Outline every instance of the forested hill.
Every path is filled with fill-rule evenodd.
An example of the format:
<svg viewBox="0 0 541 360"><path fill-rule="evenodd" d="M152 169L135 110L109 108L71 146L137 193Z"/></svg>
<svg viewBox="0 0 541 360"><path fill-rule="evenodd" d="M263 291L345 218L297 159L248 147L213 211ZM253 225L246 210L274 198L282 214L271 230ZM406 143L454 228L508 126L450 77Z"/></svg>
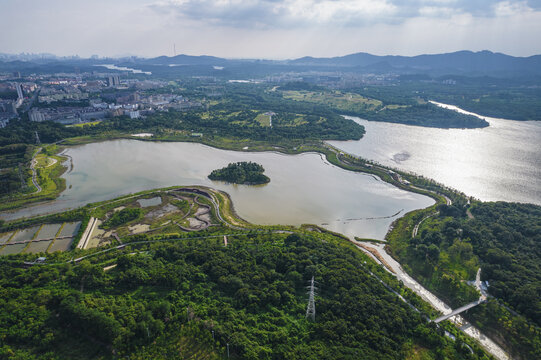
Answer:
<svg viewBox="0 0 541 360"><path fill-rule="evenodd" d="M495 203L480 203L471 210L474 218L467 228L467 235L471 238L476 252L480 257L483 268L483 278L490 281L490 292L495 296L503 299L515 309L534 321L541 328L541 207L537 205L497 202Z"/></svg>
<svg viewBox="0 0 541 360"><path fill-rule="evenodd" d="M485 50L477 52L467 51L459 51L451 53L437 54L427 54L415 56L379 56L366 53L357 53L339 57L321 58L306 57L288 61L289 64L308 66L357 67L359 68L386 65L387 71L413 71L420 73L469 74L485 75L490 74L530 74L541 75L541 55L526 57L517 57Z"/></svg>
<svg viewBox="0 0 541 360"><path fill-rule="evenodd" d="M219 240L187 239L170 243L155 243L127 249L126 255L92 258L77 265L37 266L26 269L7 261L0 262L0 357L23 359L65 358L92 359L129 358L133 359L172 358L225 359L228 345L231 359L469 359L487 359L480 348L471 342L473 353L462 343L463 335L452 327L459 338L456 342L443 335L443 328L437 329L387 289L367 271L367 266L389 282L394 279L374 263L364 264L369 259L350 245L325 234L313 235L255 235L231 236L227 247ZM313 275L317 281L316 322L306 319L306 284ZM116 264L115 268L104 272L104 266Z"/></svg>
<svg viewBox="0 0 541 360"><path fill-rule="evenodd" d="M474 202L468 215L462 205L440 206L437 213L423 221L416 236L412 239L410 230L397 237L397 231L391 231L391 246L395 254L420 282L448 301L455 307L476 299L479 295L466 281L474 279L478 268L482 269L481 280L489 282L488 292L490 296L488 303L470 310L463 315L474 322L489 336L497 340L517 359L537 359L541 353L541 246L541 207L531 204L496 202L488 203ZM416 218L417 223L422 219Z"/></svg>

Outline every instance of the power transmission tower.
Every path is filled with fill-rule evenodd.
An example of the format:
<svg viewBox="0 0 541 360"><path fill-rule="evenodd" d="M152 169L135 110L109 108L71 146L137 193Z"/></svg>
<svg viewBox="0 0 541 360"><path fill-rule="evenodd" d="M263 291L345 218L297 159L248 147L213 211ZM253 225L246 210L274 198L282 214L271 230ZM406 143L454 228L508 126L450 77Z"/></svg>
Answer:
<svg viewBox="0 0 541 360"><path fill-rule="evenodd" d="M306 318L310 318L313 321L315 321L316 310L315 307L315 289L316 291L314 277L313 275L312 278L310 282L309 291L309 300L306 313Z"/></svg>
<svg viewBox="0 0 541 360"><path fill-rule="evenodd" d="M24 189L26 188L26 183L24 179L22 167L22 163L19 163L18 166L18 172L21 183L21 188Z"/></svg>

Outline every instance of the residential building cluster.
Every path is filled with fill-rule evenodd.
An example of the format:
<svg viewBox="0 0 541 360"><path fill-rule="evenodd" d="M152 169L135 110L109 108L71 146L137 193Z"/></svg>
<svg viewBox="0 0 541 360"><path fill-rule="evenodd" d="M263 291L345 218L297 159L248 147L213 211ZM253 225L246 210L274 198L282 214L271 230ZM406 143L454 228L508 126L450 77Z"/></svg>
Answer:
<svg viewBox="0 0 541 360"><path fill-rule="evenodd" d="M28 113L29 120L35 122L52 121L64 124L72 124L83 123L118 116L126 116L133 119L143 117L158 111L166 111L170 109L183 110L202 106L200 102L192 101L179 95L160 93L160 89L168 85L167 82L155 80L142 80L134 78L127 78L118 73L110 73L93 71L84 73L35 74L23 76L18 72L10 73L0 73L0 127L7 125L9 121L24 113Z"/></svg>

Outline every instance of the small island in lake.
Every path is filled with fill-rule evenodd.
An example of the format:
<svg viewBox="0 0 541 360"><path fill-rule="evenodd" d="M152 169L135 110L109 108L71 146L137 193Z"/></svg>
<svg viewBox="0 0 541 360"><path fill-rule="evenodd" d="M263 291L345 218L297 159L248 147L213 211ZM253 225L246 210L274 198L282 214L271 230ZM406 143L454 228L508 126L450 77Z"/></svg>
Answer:
<svg viewBox="0 0 541 360"><path fill-rule="evenodd" d="M208 178L212 180L219 180L237 184L254 185L265 184L270 182L270 178L263 174L264 170L262 165L252 162L239 162L235 163L231 163L226 167L212 171Z"/></svg>

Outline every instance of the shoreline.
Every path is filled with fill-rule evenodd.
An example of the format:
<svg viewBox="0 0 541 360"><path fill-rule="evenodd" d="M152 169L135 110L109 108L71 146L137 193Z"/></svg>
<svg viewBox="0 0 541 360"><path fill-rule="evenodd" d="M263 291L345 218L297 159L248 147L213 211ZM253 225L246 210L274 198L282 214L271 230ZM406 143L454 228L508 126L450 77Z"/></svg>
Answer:
<svg viewBox="0 0 541 360"><path fill-rule="evenodd" d="M387 167L343 152L329 144L323 142L315 147L312 143L310 148L303 151L296 150L294 153L274 149L250 151L251 152L268 152L283 156L291 155L318 154L326 164L342 169L344 171L351 171L364 175L373 177L385 182L394 187L402 190L427 196L433 199L435 203L425 208L414 210L410 212L421 211L425 211L434 207L440 204L447 204L451 201L447 195L438 192L434 190L422 188L408 182L404 182L403 176L412 177L417 177L417 176L399 171L392 170ZM225 198L232 216L240 219L233 207L233 202L228 194L223 191L219 191ZM186 141L221 150L239 152L248 152L245 150L226 149L199 141ZM163 142L160 140L156 140L127 138L118 138L114 139L105 139L96 142L119 140L129 140L150 141ZM433 184L441 191L447 191L457 196L464 196L452 190L444 188L437 184ZM391 256L386 252L377 256L373 254L379 261L384 260L386 256ZM220 214L222 209L222 202L218 201L216 204L217 213ZM41 214L24 219L23 221L35 219L44 216ZM407 214L400 214L402 210L393 216L403 215L394 221L397 221ZM68 209L50 212L49 215L63 212ZM348 156L355 160L347 161L343 159ZM387 234L393 229L392 223L387 230ZM355 161L363 161L364 167L359 164L355 163ZM67 146L80 146L78 145L66 145L62 152L66 151ZM142 193L155 191L159 189L154 189L141 192ZM386 260L383 265L386 269L389 265ZM86 207L93 203L89 203L76 208ZM221 219L224 223L229 224L229 218L226 220ZM137 196L133 194L128 194L124 196ZM38 204L41 206L50 202ZM245 222L253 226L258 226L252 224ZM271 227L264 226L266 229ZM101 202L106 202L109 200L105 200ZM500 357L502 360L506 357ZM432 294L428 290L424 290ZM432 302L428 302L433 306ZM23 207L20 210L28 207Z"/></svg>
<svg viewBox="0 0 541 360"><path fill-rule="evenodd" d="M343 171L351 171L362 175L371 177L378 181L383 181L398 189L430 197L436 202L426 208L418 209L413 211L423 210L436 205L441 201L437 193L427 190L410 186L405 186L391 177L386 179L385 175L389 175L389 171L392 173L399 173L399 170L386 169L383 165L373 163L367 160L366 163L373 164L371 169L361 167L354 165L346 164L338 158L338 153L344 153L323 141L321 144L307 144L311 147L304 150L294 150L294 152L289 152L284 147L282 151L278 150L271 145L267 145L274 148L266 150L239 150L221 147L201 141L167 141L147 139L131 138L113 138L109 139L101 139L97 141L81 144L70 145L64 144L62 148L58 154L71 160L69 168L63 164L64 170L59 178L73 169L73 160L70 155L65 154L68 148L75 147L92 143L98 143L110 141L132 140L137 141L166 142L193 143L219 150L240 153L248 152L253 153L270 153L282 156L301 156L307 154L319 155L326 164L337 168ZM40 212L34 215L13 217L9 215L22 211L36 207L42 207L56 202L65 189L52 200L42 201L28 204L25 206L0 211L0 219L6 221L18 221L24 219L30 219L47 215L51 215L65 211L71 210L91 204L91 202L77 206L56 210ZM333 159L329 156L333 154L336 160ZM414 175L408 174L408 176L416 176ZM390 226L387 233L391 230ZM143 190L148 191L153 189Z"/></svg>

